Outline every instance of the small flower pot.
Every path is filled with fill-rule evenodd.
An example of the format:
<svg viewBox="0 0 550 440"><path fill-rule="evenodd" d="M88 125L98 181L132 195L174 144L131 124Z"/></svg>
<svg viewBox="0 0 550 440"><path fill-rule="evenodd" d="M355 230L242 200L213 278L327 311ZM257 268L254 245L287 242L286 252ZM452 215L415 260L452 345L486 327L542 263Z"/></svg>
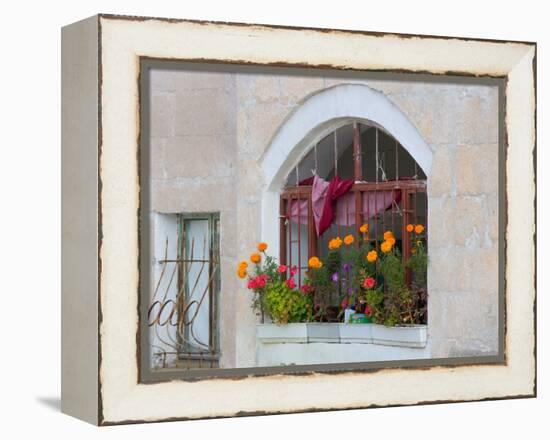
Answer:
<svg viewBox="0 0 550 440"><path fill-rule="evenodd" d="M372 323L372 317L368 316L363 313L355 313L350 316L350 323L353 324L363 324Z"/></svg>

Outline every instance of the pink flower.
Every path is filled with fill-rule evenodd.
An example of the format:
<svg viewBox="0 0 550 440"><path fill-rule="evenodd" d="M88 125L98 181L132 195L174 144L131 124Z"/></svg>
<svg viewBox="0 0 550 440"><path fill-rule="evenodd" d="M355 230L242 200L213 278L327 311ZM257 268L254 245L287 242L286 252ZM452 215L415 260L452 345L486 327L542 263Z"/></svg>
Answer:
<svg viewBox="0 0 550 440"><path fill-rule="evenodd" d="M297 266L292 266L290 270L290 275L291 277L295 275L296 274L298 270Z"/></svg>
<svg viewBox="0 0 550 440"><path fill-rule="evenodd" d="M347 297L343 299L341 303L341 307L342 309L346 309L348 307L349 303L349 301Z"/></svg>
<svg viewBox="0 0 550 440"><path fill-rule="evenodd" d="M254 290L263 288L266 284L268 279L267 274L263 274L249 280L247 285L248 289L250 289Z"/></svg>
<svg viewBox="0 0 550 440"><path fill-rule="evenodd" d="M306 284L303 284L300 289L303 294L306 295L310 293L313 290L311 286Z"/></svg>
<svg viewBox="0 0 550 440"><path fill-rule="evenodd" d="M369 277L365 279L363 285L366 289L371 289L375 286L376 282L374 278L370 277Z"/></svg>
<svg viewBox="0 0 550 440"><path fill-rule="evenodd" d="M286 281L286 286L291 289L294 289L296 286L295 282L293 278L291 278Z"/></svg>
<svg viewBox="0 0 550 440"><path fill-rule="evenodd" d="M280 265L278 268L278 272L281 273L285 273L287 270L287 266L285 265Z"/></svg>
<svg viewBox="0 0 550 440"><path fill-rule="evenodd" d="M366 304L365 309L365 311L364 312L366 316L370 316L371 314L371 309L368 304L367 306Z"/></svg>

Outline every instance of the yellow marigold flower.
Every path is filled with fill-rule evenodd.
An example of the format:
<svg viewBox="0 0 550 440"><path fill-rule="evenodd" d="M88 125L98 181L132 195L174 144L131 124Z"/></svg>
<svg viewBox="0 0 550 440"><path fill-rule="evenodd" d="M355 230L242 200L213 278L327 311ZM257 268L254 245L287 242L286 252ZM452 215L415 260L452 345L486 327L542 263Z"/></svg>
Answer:
<svg viewBox="0 0 550 440"><path fill-rule="evenodd" d="M311 268L318 269L322 267L322 263L321 261L318 257L314 256L310 258L308 262L308 266Z"/></svg>
<svg viewBox="0 0 550 440"><path fill-rule="evenodd" d="M264 242L260 242L257 246L258 251L263 252L268 248L268 244Z"/></svg>
<svg viewBox="0 0 550 440"><path fill-rule="evenodd" d="M258 264L261 260L261 255L258 253L253 253L250 255L250 259L252 263Z"/></svg>
<svg viewBox="0 0 550 440"><path fill-rule="evenodd" d="M394 238L393 232L391 231L385 231L383 236L386 241L390 238Z"/></svg>
<svg viewBox="0 0 550 440"><path fill-rule="evenodd" d="M409 223L406 227L407 232L411 233L411 231L412 233L414 229L414 225L410 224Z"/></svg>
<svg viewBox="0 0 550 440"><path fill-rule="evenodd" d="M397 240L393 237L391 237L386 240L386 241L392 245L393 246L395 245L396 241Z"/></svg>
<svg viewBox="0 0 550 440"><path fill-rule="evenodd" d="M369 230L369 226L368 224L364 224L360 226L359 231L364 234L366 234Z"/></svg>
<svg viewBox="0 0 550 440"><path fill-rule="evenodd" d="M380 248L383 253L389 253L391 250L393 246L390 242L386 241L385 241L381 244Z"/></svg>
<svg viewBox="0 0 550 440"><path fill-rule="evenodd" d="M370 263L374 263L377 259L378 255L376 251L374 250L372 250L368 252L367 257L367 261Z"/></svg>
<svg viewBox="0 0 550 440"><path fill-rule="evenodd" d="M421 234L424 230L424 226L420 224L417 224L415 228L416 235L417 234Z"/></svg>
<svg viewBox="0 0 550 440"><path fill-rule="evenodd" d="M347 245L351 245L354 241L354 236L350 234L347 234L344 239L344 243Z"/></svg>
<svg viewBox="0 0 550 440"><path fill-rule="evenodd" d="M247 273L246 268L240 268L237 270L237 274L239 278L244 279L247 275Z"/></svg>
<svg viewBox="0 0 550 440"><path fill-rule="evenodd" d="M339 237L338 237L331 239L329 242L329 249L333 250L336 249L340 248L343 242L341 238Z"/></svg>

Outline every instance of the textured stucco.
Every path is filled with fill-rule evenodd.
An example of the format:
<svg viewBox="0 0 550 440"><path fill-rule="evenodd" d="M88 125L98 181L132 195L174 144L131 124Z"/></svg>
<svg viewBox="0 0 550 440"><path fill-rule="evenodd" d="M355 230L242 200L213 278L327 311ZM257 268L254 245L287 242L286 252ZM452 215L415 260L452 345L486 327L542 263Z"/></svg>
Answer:
<svg viewBox="0 0 550 440"><path fill-rule="evenodd" d="M160 212L196 212L215 211L221 213L221 337L222 367L254 366L255 344L254 326L257 321L250 308L250 295L234 275L234 268L240 259L246 258L261 237L262 191L266 184L260 163L277 130L309 96L327 88L349 83L366 85L381 92L399 108L417 129L433 154L429 183L429 342L433 357L497 354L498 346L498 91L495 86L369 79L361 80L322 76L303 76L288 74L219 73L195 71L154 69L151 73L151 125L153 209ZM271 243L274 255L278 244Z"/></svg>

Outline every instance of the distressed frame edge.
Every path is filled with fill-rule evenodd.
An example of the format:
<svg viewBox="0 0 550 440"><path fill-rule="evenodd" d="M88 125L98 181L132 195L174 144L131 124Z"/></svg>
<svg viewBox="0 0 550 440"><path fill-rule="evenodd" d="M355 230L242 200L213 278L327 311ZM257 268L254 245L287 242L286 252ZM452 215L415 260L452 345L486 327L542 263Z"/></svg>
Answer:
<svg viewBox="0 0 550 440"><path fill-rule="evenodd" d="M102 19L122 20L131 21L159 21L169 23L191 23L203 25L220 25L238 27L259 27L277 30L276 29L297 31L306 30L324 33L334 33L353 34L384 37L385 36L394 36L400 38L423 38L447 40L469 41L472 42L501 43L526 45L536 45L536 41L481 38L427 34L402 33L390 31L369 31L357 29L328 28L291 25L285 25L261 23L241 22L217 20L210 20L148 16L104 13L99 13L98 17Z"/></svg>
<svg viewBox="0 0 550 440"><path fill-rule="evenodd" d="M233 415L222 415L207 417L172 417L156 420L141 420L109 421L105 420L101 405L101 374L97 375L100 389L99 394L100 399L99 406L99 425L103 426L133 423L151 423L178 420L187 420L259 415L296 413L318 411L325 411L368 408L401 406L422 405L444 403L498 400L516 398L529 398L536 397L537 393L536 386L537 367L536 358L536 275L536 216L535 214L534 231L534 248L535 252L534 279L534 322L535 326L534 333L534 384L532 394L524 394L501 397L494 397L478 399L428 401L424 402L389 405L373 405L344 408L319 408L303 409L292 411L281 411L267 412L263 411L251 412L244 411ZM534 172L534 206L536 215L536 90L536 42L517 42L501 40L433 36L403 34L381 33L370 33L366 31L358 31L336 30L345 33L352 33L357 32L363 34L377 36L391 35L406 38L417 37L421 39L426 38L435 38L454 39L464 41L472 41L506 43L515 43L534 46L535 50L532 67L535 101L533 116L535 124L533 151L532 149ZM99 14L98 19L98 25L101 29L101 18L144 21L149 20L159 20L169 22L196 22L192 20L159 19L157 18L120 16L105 14ZM289 28L295 30L318 30L322 32L328 32L332 29L323 29L279 26L270 25L239 24L223 22L197 21L201 24L217 24L247 26L260 26L272 28ZM457 72L447 73L439 73L427 72L439 76L443 75L462 74ZM100 129L99 146L102 146L101 131L101 116L100 118ZM99 50L101 53L101 31L99 37ZM101 171L99 177L99 187L101 195ZM101 84L98 91L101 101ZM101 79L101 54L99 74ZM101 231L101 209L100 210L100 223L99 228ZM99 196L99 207L101 208L101 198ZM406 71L412 73L420 73L416 71ZM101 340L98 348L101 352ZM316 66L311 65L306 67L315 68ZM101 317L99 316L99 325L101 325ZM101 280L101 272L97 275ZM101 264L101 254L98 260ZM98 362L101 366L101 356ZM101 155L101 148L99 148L99 155ZM327 66L318 66L325 69ZM101 113L101 104L98 109ZM338 67L331 66L337 70ZM101 307L99 312L101 316ZM101 336L99 327L99 336Z"/></svg>

